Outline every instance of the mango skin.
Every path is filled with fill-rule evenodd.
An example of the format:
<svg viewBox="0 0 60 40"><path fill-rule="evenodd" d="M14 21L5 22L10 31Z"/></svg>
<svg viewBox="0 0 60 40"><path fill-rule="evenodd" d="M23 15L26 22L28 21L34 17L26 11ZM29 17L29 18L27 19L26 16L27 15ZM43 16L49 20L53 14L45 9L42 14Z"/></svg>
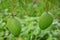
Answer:
<svg viewBox="0 0 60 40"><path fill-rule="evenodd" d="M20 22L16 19L12 17L11 17L7 19L7 27L10 32L15 36L18 36L20 34L21 30L21 26Z"/></svg>
<svg viewBox="0 0 60 40"><path fill-rule="evenodd" d="M49 27L52 23L53 22L53 18L50 14L46 13L44 13L40 16L39 25L40 29L44 30L45 29Z"/></svg>

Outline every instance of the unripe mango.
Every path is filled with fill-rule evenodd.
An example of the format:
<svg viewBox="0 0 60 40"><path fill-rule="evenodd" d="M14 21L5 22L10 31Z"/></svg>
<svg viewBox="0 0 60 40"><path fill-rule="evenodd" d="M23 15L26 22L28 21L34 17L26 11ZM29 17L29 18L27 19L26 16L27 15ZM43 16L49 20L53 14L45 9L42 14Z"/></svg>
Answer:
<svg viewBox="0 0 60 40"><path fill-rule="evenodd" d="M11 18L8 18L7 23L7 27L10 32L15 36L18 36L20 34L21 30L21 25L19 21L13 17L9 17Z"/></svg>
<svg viewBox="0 0 60 40"><path fill-rule="evenodd" d="M51 15L47 13L43 13L40 17L39 23L39 27L43 30L47 28L52 24L53 20L53 19L52 15Z"/></svg>

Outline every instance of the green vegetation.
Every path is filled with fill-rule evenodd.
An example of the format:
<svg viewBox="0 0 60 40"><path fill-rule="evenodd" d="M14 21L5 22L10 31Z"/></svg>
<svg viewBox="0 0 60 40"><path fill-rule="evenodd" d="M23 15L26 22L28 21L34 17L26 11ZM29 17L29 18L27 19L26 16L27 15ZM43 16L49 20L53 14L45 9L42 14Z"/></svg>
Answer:
<svg viewBox="0 0 60 40"><path fill-rule="evenodd" d="M0 40L60 40L60 0L0 0Z"/></svg>

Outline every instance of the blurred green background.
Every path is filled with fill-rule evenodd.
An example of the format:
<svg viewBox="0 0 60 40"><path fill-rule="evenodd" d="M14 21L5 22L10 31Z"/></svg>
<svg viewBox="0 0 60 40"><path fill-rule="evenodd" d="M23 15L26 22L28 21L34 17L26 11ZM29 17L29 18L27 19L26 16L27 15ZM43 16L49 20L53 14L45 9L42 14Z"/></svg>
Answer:
<svg viewBox="0 0 60 40"><path fill-rule="evenodd" d="M60 0L0 0L0 40L60 40ZM20 34L19 37L16 37L11 33L10 32L6 26L7 17L11 15L11 13L12 13L21 20L19 20L20 22L22 27L20 28L22 29ZM52 25L50 25L50 27L46 28L48 29L42 30L40 29L38 23L39 23L39 19L42 13L45 13L46 11L50 13L52 15L53 15L54 20L53 21Z"/></svg>

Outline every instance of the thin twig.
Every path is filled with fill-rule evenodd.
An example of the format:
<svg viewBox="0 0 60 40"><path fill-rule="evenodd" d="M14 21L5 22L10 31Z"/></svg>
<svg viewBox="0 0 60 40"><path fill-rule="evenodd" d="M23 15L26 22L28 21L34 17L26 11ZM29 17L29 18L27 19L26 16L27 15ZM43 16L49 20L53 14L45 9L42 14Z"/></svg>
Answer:
<svg viewBox="0 0 60 40"><path fill-rule="evenodd" d="M11 14L13 17L14 9L14 0L12 0L11 10Z"/></svg>

